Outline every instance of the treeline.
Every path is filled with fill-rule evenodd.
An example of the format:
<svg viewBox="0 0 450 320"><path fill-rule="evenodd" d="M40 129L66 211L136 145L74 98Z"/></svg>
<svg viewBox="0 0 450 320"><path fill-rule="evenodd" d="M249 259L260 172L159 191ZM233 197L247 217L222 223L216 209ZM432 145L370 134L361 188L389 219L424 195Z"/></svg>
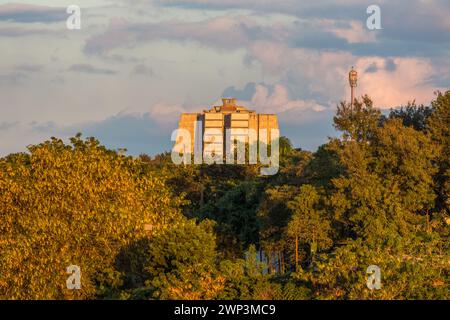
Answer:
<svg viewBox="0 0 450 320"><path fill-rule="evenodd" d="M287 137L280 140L280 169L277 175L260 177L258 165L173 165L169 153L156 156L128 157L102 147L94 137L83 140L79 134L68 145L56 138L31 147L28 153L12 154L0 160L0 298L9 299L448 299L450 295L449 281L450 179L450 91L438 94L429 107L410 104L384 117L367 96L351 105L340 103L333 123L343 136L330 140L313 153L293 148ZM79 266L82 273L81 290L68 290L66 269L70 264ZM367 268L372 264L381 269L381 290L367 289Z"/></svg>

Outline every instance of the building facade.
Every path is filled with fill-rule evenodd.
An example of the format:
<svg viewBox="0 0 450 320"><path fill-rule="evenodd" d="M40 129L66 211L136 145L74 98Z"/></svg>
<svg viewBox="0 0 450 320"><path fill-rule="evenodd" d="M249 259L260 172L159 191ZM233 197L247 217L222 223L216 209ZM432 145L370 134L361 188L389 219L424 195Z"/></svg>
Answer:
<svg viewBox="0 0 450 320"><path fill-rule="evenodd" d="M272 139L271 134L271 129L279 129L276 114L259 114L242 106L237 106L237 100L233 98L224 98L221 106L213 106L210 110L205 110L201 113L182 113L180 119L178 128L186 130L191 138L190 143L190 154L198 153L205 154L212 152L216 154L221 153L223 156L227 151L227 139L231 138L227 134L231 134L233 141L229 150L234 150L236 141L246 144L261 143L269 144ZM173 150L177 152L182 152L187 150ZM182 138L177 137L177 143Z"/></svg>

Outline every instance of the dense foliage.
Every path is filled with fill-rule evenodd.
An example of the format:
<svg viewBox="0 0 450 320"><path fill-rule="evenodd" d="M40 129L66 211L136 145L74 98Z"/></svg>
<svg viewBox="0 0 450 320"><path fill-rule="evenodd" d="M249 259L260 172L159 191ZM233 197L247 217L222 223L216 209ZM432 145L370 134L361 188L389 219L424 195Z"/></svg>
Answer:
<svg viewBox="0 0 450 320"><path fill-rule="evenodd" d="M205 165L179 166L172 164L169 153L151 157L143 155L134 159L103 147L93 138L82 140L79 134L68 145L56 138L31 147L27 153L12 154L0 159L0 298L17 299L356 299L450 299L449 277L450 183L450 91L440 93L428 108L411 103L384 116L366 95L351 105L340 103L333 123L343 136L330 140L313 153L294 148L285 136L280 141L280 172L273 176L259 176L258 165ZM78 264L82 272L82 290L66 289L66 267ZM366 285L369 265L380 266L382 288L371 291Z"/></svg>

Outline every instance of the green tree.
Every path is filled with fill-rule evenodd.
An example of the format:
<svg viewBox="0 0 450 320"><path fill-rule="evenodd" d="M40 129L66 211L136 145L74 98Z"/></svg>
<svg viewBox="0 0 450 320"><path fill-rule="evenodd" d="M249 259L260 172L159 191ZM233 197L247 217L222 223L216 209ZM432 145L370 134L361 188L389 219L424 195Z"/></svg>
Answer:
<svg viewBox="0 0 450 320"><path fill-rule="evenodd" d="M282 135L279 139L279 147L280 157L286 156L288 155L294 150L291 142L287 137L283 136Z"/></svg>
<svg viewBox="0 0 450 320"><path fill-rule="evenodd" d="M222 250L229 250L234 252L233 256L239 256L250 244L256 244L260 241L258 237L259 225L257 218L257 210L261 193L261 189L259 183L252 181L244 181L228 191L221 197L215 205L209 205L204 209L210 213L207 217L211 218L218 222L217 229L221 237Z"/></svg>
<svg viewBox="0 0 450 320"><path fill-rule="evenodd" d="M275 270L275 265L278 265L278 268L282 273L285 268L285 253L288 249L288 240L285 236L288 222L292 214L287 205L289 200L293 198L298 189L294 186L284 185L266 188L258 209L258 217L260 225L260 230L259 234L261 247L266 254L268 261L269 274Z"/></svg>
<svg viewBox="0 0 450 320"><path fill-rule="evenodd" d="M336 115L334 118L334 125L336 129L342 131L345 140L350 139L360 142L369 140L372 136L375 130L379 126L381 119L381 114L379 110L373 107L373 101L366 95L364 95L361 102L357 98L352 105L344 103L346 102L341 102L337 108Z"/></svg>
<svg viewBox="0 0 450 320"><path fill-rule="evenodd" d="M443 298L449 295L447 283L448 274L448 227L441 215L430 216L435 197L433 177L437 171L436 164L439 148L425 130L417 130L412 126L406 125L402 118L394 117L382 122L374 116L376 112L364 112L359 115L369 119L359 119L352 125L352 117L347 114L338 114L336 118L337 126L348 132L362 123L371 123L371 126L362 126L361 134L356 135L348 133L342 140L336 139L331 140L328 147L337 154L342 171L338 177L332 178L332 187L327 189L329 193L329 209L334 215L332 224L339 246L334 247L332 254L322 256L317 263L317 271L299 273L296 277L310 282L317 298L352 299L404 299ZM372 291L366 288L366 268L373 263L382 269L382 290Z"/></svg>
<svg viewBox="0 0 450 320"><path fill-rule="evenodd" d="M152 226L152 233L161 232L181 217L178 207L179 199L175 198L158 177L143 173L141 161L120 155L99 145L98 141L92 138L82 141L79 135L71 139L71 145L64 144L61 140L54 138L41 144L29 147L29 153L14 154L0 160L0 297L4 299L79 299L100 297L104 292L102 288L121 286L121 275L115 268L115 258L122 248L146 236L146 226ZM81 269L81 290L70 290L66 288L66 267L77 264Z"/></svg>
<svg viewBox="0 0 450 320"><path fill-rule="evenodd" d="M219 267L220 273L225 279L224 285L218 297L220 299L256 299L256 288L268 284L268 277L264 273L265 266L257 260L256 249L252 244L249 248L245 255L245 259L225 260L221 261Z"/></svg>
<svg viewBox="0 0 450 320"><path fill-rule="evenodd" d="M332 183L332 179L337 177L343 173L343 169L340 164L338 155L335 149L334 151L331 144L325 144L320 146L319 146L318 150L314 153L312 159L308 162L304 171L303 178L304 182L318 187L322 187L326 189L330 189Z"/></svg>
<svg viewBox="0 0 450 320"><path fill-rule="evenodd" d="M404 126L411 126L415 129L419 131L425 131L427 128L427 121L433 112L433 108L428 106L421 105L417 106L414 100L413 102L409 102L406 106L403 106L398 109L391 109L388 118L393 119L398 118L402 120Z"/></svg>
<svg viewBox="0 0 450 320"><path fill-rule="evenodd" d="M177 224L173 227L151 238L146 249L146 261L144 265L144 271L147 275L146 287L151 291L154 298L163 299L213 299L223 287L224 278L220 275L216 275L216 264L217 260L215 238L213 231L213 225L209 220L196 225L195 220L188 220Z"/></svg>
<svg viewBox="0 0 450 320"><path fill-rule="evenodd" d="M389 238L397 236L405 236L420 226L426 227L427 212L433 207L434 196L432 175L436 171L432 162L436 154L436 149L427 135L410 127L404 127L401 121L397 119L393 119L386 122L383 127L378 128L373 132L373 136L368 143L352 141L339 143L335 141L335 147L339 154L341 163L345 170L345 174L333 179L334 189L330 199L335 213L335 218L347 231L348 236L361 237L375 241L384 241Z"/></svg>
<svg viewBox="0 0 450 320"><path fill-rule="evenodd" d="M435 177L437 193L437 210L446 210L447 215L450 215L450 89L444 93L438 92L436 99L432 101L433 113L430 117L428 123L429 130L431 137L436 144L439 150L437 159L438 171Z"/></svg>
<svg viewBox="0 0 450 320"><path fill-rule="evenodd" d="M299 244L301 244L309 246L310 255L312 259L321 250L329 248L332 244L329 233L331 229L330 223L325 214L324 210L320 209L320 196L316 189L310 185L304 185L300 187L299 193L293 200L288 203L288 207L292 210L293 213L287 227L287 235L295 239L295 261L296 271L298 271L299 261L298 256Z"/></svg>
<svg viewBox="0 0 450 320"><path fill-rule="evenodd" d="M371 247L361 239L353 240L335 250L333 254L318 262L316 272L304 273L299 276L304 280L310 281L315 296L320 299L448 299L450 292L448 286L449 271L448 266L448 251L446 254L442 241L437 238L433 240L429 238L418 238L399 247L389 246ZM380 268L381 276L381 290L371 290L366 286L369 275L365 272L370 265L375 265Z"/></svg>

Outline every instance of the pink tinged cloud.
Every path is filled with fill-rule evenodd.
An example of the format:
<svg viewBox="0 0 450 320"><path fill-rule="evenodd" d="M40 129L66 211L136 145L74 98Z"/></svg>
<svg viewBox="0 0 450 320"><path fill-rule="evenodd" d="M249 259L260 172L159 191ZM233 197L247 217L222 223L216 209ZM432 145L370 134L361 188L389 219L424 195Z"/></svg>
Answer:
<svg viewBox="0 0 450 320"><path fill-rule="evenodd" d="M336 103L340 100L349 100L349 91L347 78L349 69L353 65L359 73L357 96L367 94L373 99L376 106L385 109L397 107L413 100L419 103L428 104L434 97L434 91L439 90L444 92L447 88L434 86L429 80L442 73L429 59L421 58L399 57L391 59L396 66L394 70L390 70L387 66L388 58L378 57L357 57L348 52L341 51L335 52L322 52L315 50L295 48L290 48L282 44L257 42L250 46L249 51L250 60L259 61L265 71L271 74L278 75L283 82L294 81L299 86L307 86L309 91L326 96ZM374 62L377 67L376 72L365 72ZM293 72L297 77L293 80L284 75ZM448 68L444 64L441 68Z"/></svg>
<svg viewBox="0 0 450 320"><path fill-rule="evenodd" d="M253 107L260 112L273 113L281 113L296 109L305 110L312 110L318 112L324 111L326 108L320 105L313 101L298 100L290 98L288 91L283 85L276 84L272 93L270 95L268 88L262 85L257 85L255 92L249 104L249 105Z"/></svg>
<svg viewBox="0 0 450 320"><path fill-rule="evenodd" d="M46 6L38 5L26 4L12 3L8 3L6 4L0 5L0 14L17 14L24 13L41 12L58 11L62 10L57 8Z"/></svg>
<svg viewBox="0 0 450 320"><path fill-rule="evenodd" d="M376 42L378 33L368 30L366 26L362 22L358 21L349 21L350 28L337 28L334 24L324 29L340 38L345 39L349 44L358 43L369 43Z"/></svg>
<svg viewBox="0 0 450 320"><path fill-rule="evenodd" d="M428 104L434 97L434 91L439 90L444 91L447 89L433 86L426 81L439 72L428 59L418 58L394 58L393 60L396 66L395 70L390 71L386 67L386 59L375 57L365 57L359 59L356 64L356 68L361 71L366 70L370 65L375 64L378 68L376 72L370 73L366 73L362 72L359 77L358 89L358 94L368 93L374 101L376 106L383 108L390 108L399 106L415 99L418 104Z"/></svg>
<svg viewBox="0 0 450 320"><path fill-rule="evenodd" d="M247 45L250 41L249 33L252 28L256 27L256 24L250 20L242 16L223 16L199 22L192 22L168 21L157 23L131 23L125 20L115 18L110 20L110 24L107 30L103 33L92 37L87 40L85 45L84 52L91 54L101 54L112 50L118 47L132 47L144 41L166 40L185 41L194 41L198 43L219 49L237 49Z"/></svg>
<svg viewBox="0 0 450 320"><path fill-rule="evenodd" d="M257 61L261 66L263 71L277 78L277 82L285 86L304 88L312 95L318 95L337 104L341 100L348 100L348 91L347 74L352 64L360 72L358 94L368 94L374 99L375 105L385 108L396 107L414 99L421 103L428 103L433 97L433 91L440 89L427 84L427 80L439 73L428 60L420 58L395 58L396 69L379 68L374 72L366 73L367 67L375 61L385 61L380 57L359 57L345 51L322 51L315 49L289 47L288 41L297 29L284 25L262 26L248 17L238 16L223 16L198 22L167 21L153 24L131 23L124 20L112 19L106 32L88 39L85 48L86 53L103 53L118 47L132 47L143 41L163 40L194 41L213 48L232 50L244 47L247 51L246 61ZM318 20L313 23L320 29L334 34L350 43L366 43L376 41L375 34L365 30L361 22L351 21L348 27L335 27L334 21ZM287 106L300 106L299 102L286 103L291 99L284 98ZM281 106L274 97L266 98L274 105ZM281 91L276 93L279 100L283 96Z"/></svg>
<svg viewBox="0 0 450 320"><path fill-rule="evenodd" d="M155 104L150 108L149 112L149 116L153 119L160 123L166 123L168 118L169 119L178 118L181 113L188 112L185 107L181 104L172 104L162 101Z"/></svg>

